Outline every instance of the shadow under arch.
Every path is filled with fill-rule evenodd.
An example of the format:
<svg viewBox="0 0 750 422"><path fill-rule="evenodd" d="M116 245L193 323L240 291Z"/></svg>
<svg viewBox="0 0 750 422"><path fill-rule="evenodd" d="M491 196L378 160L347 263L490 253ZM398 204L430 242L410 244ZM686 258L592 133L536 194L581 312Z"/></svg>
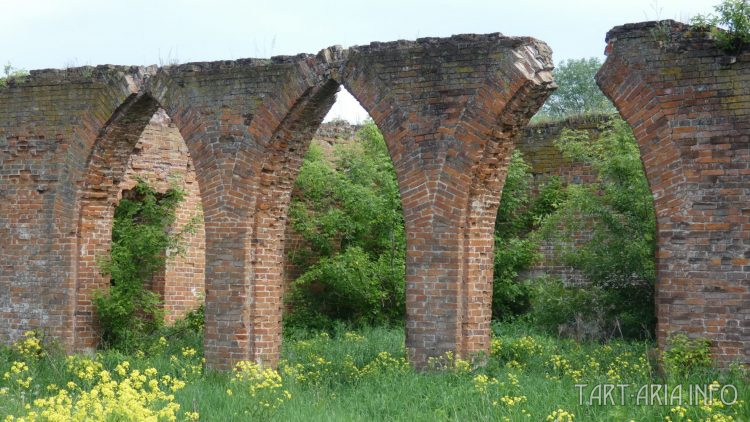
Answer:
<svg viewBox="0 0 750 422"><path fill-rule="evenodd" d="M130 95L115 111L100 132L86 161L84 177L79 186L77 197L78 220L76 236L76 249L74 269L75 278L73 316L73 351L87 351L96 347L100 340L92 299L94 291L109 288L110 278L101 274L100 260L107 255L111 247L114 210L119 201L130 162L134 156L136 146L145 134L146 129L162 108L161 103L148 93L142 91ZM190 149L183 136L178 140ZM186 157L188 165L192 165L190 154ZM199 179L198 195L200 200L200 183ZM172 283L173 279L162 281Z"/></svg>

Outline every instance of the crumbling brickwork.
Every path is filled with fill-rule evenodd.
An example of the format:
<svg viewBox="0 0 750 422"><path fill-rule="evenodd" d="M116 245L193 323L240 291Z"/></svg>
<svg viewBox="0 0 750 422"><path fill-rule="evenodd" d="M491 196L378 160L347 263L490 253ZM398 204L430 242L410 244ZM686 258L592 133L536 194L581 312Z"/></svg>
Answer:
<svg viewBox="0 0 750 422"><path fill-rule="evenodd" d="M429 357L452 351L465 355L488 350L493 247L492 230L512 141L552 90L550 49L538 40L489 34L380 43L345 50L334 46L315 55L188 64L158 68L100 66L60 71L36 71L24 82L0 90L0 235L5 241L0 244L0 336L4 342L18 338L25 329L41 328L61 340L70 351L93 347L98 339L90 300L93 290L107 287L109 281L99 273L95 257L107 253L111 240L112 213L135 146L156 112L162 107L180 132L193 161L204 213L205 243L205 354L208 366L227 369L240 359L276 364L281 340L281 295L283 275L284 230L291 189L306 147L343 84L360 101L384 134L398 177L407 231L407 346L412 363L421 368Z"/></svg>
<svg viewBox="0 0 750 422"><path fill-rule="evenodd" d="M680 332L712 339L714 357L725 363L735 360L750 361L750 191L750 134L749 130L750 58L747 53L732 55L719 50L707 34L673 21L663 21L624 25L613 29L607 35L607 60L597 75L597 83L632 127L640 148L646 174L654 196L658 239L656 292L659 342L663 347L670 333Z"/></svg>

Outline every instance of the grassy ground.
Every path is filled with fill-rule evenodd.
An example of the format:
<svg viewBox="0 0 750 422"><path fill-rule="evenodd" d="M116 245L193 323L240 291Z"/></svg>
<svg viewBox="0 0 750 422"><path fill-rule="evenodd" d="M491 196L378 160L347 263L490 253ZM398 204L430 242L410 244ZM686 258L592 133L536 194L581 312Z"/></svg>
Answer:
<svg viewBox="0 0 750 422"><path fill-rule="evenodd" d="M85 420L196 420L225 421L258 419L285 420L406 420L410 421L457 420L565 421L750 420L748 373L738 368L729 371L695 370L680 378L660 376L646 357L652 345L641 343L580 344L535 333L527 326L518 323L496 327L492 353L483 367L447 356L433 361L433 370L422 374L411 369L405 362L402 329L373 328L352 332L341 330L330 335L299 332L286 336L279 373L249 364L233 374L201 371L200 335L190 334L155 343L143 351L127 356L108 350L91 359L41 352L34 336L0 352L0 387L0 420ZM690 385L706 386L712 384L736 386L738 397L734 405L688 404ZM649 384L683 385L683 404L658 402L649 392L637 402L640 387ZM593 384L630 384L612 391L612 403L588 403ZM725 388L725 399L734 398L730 387ZM582 401L577 383L586 384Z"/></svg>

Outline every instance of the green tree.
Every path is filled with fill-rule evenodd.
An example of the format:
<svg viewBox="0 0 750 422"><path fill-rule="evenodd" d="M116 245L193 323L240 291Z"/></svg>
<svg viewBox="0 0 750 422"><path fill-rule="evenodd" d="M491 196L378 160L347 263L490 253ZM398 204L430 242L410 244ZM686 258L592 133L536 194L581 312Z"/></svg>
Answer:
<svg viewBox="0 0 750 422"><path fill-rule="evenodd" d="M404 295L405 238L400 199L395 173L383 138L374 123L368 122L357 134L358 142L340 144L336 147L331 160L321 148L313 144L305 158L295 185L298 195L291 201L290 214L292 226L306 241L302 247L292 252L293 259L309 267L293 284L289 297L292 307L287 319L289 323L325 327L337 319L357 323L401 323L405 312Z"/></svg>
<svg viewBox="0 0 750 422"><path fill-rule="evenodd" d="M574 115L580 115L590 113L614 113L615 109L611 102L605 97L596 84L595 75L601 65L600 59L592 57L593 58L570 59L561 63L553 71L553 75L558 88L548 99L542 107L538 115L542 117L559 118Z"/></svg>
<svg viewBox="0 0 750 422"><path fill-rule="evenodd" d="M605 126L599 137L592 141L586 131L565 130L556 144L567 158L590 165L595 169L598 175L597 183L589 185L568 185L566 198L555 212L545 220L541 233L548 239L561 241L557 244L564 252L564 259L569 265L582 271L586 278L604 291L601 302L610 323L617 324L624 335L634 337L649 336L653 331L655 323L653 289L655 278L655 216L652 197L640 158L640 151L630 128L622 119L615 119ZM574 234L586 230L591 231L591 238L582 245L572 245L568 240Z"/></svg>

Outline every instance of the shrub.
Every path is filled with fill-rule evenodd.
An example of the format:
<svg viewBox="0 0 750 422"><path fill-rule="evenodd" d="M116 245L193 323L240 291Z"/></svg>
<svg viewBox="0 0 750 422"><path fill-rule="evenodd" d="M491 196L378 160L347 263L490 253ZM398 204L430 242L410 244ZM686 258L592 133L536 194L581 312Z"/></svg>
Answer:
<svg viewBox="0 0 750 422"><path fill-rule="evenodd" d="M23 82L29 74L26 70L22 69L18 69L14 67L8 62L3 68L4 76L0 77L0 88L7 86L8 82Z"/></svg>
<svg viewBox="0 0 750 422"><path fill-rule="evenodd" d="M697 371L708 369L712 367L712 361L710 351L711 341L704 338L690 339L684 334L679 333L670 335L667 341L668 345L662 354L663 361L668 374L684 377Z"/></svg>
<svg viewBox="0 0 750 422"><path fill-rule="evenodd" d="M723 50L729 53L735 53L750 42L750 3L746 0L725 0L721 3L713 8L717 14L699 15L693 18L691 23L702 29L706 29L710 30L716 40L718 46Z"/></svg>
<svg viewBox="0 0 750 422"><path fill-rule="evenodd" d="M588 281L599 288L601 308L607 326L615 326L626 337L652 337L655 324L653 287L655 280L656 223L651 192L641 163L639 149L631 130L624 121L617 119L603 126L598 138L591 140L587 132L564 130L557 144L567 158L592 166L597 171L597 183L590 185L570 185L558 208L543 223L540 235L560 248L565 263L581 271ZM582 244L572 244L568 241L572 235L585 230L591 231L591 238Z"/></svg>
<svg viewBox="0 0 750 422"><path fill-rule="evenodd" d="M139 180L130 197L122 198L115 211L112 233L112 247L109 255L100 261L101 271L111 276L111 286L106 290L95 292L93 301L102 333L103 345L125 350L131 350L139 345L145 336L153 333L163 325L163 312L160 295L147 289L154 275L164 268L168 249L179 252L183 247L182 237L194 229L190 224L180 232L169 232L175 221L175 213L184 196L181 190L173 188L162 194L158 193L144 181Z"/></svg>
<svg viewBox="0 0 750 422"><path fill-rule="evenodd" d="M290 253L296 262L307 266L306 270L292 285L288 298L292 309L286 317L287 324L329 329L335 320L357 323L402 323L405 310L404 286L405 244L404 225L395 173L383 138L374 123L368 122L357 134L358 142L340 144L333 152L333 159L328 158L319 146L313 145L304 160L294 188L300 193L291 201L290 216L292 226L305 240L304 245Z"/></svg>
<svg viewBox="0 0 750 422"><path fill-rule="evenodd" d="M539 238L532 234L550 213L554 211L564 196L564 192L559 178L552 177L541 186L538 195L531 196L529 186L531 179L530 168L519 151L515 150L511 158L495 225L495 248L493 282L493 301L492 310L494 319L507 321L530 310L532 288L529 283L518 281L519 274L530 267L539 257Z"/></svg>

